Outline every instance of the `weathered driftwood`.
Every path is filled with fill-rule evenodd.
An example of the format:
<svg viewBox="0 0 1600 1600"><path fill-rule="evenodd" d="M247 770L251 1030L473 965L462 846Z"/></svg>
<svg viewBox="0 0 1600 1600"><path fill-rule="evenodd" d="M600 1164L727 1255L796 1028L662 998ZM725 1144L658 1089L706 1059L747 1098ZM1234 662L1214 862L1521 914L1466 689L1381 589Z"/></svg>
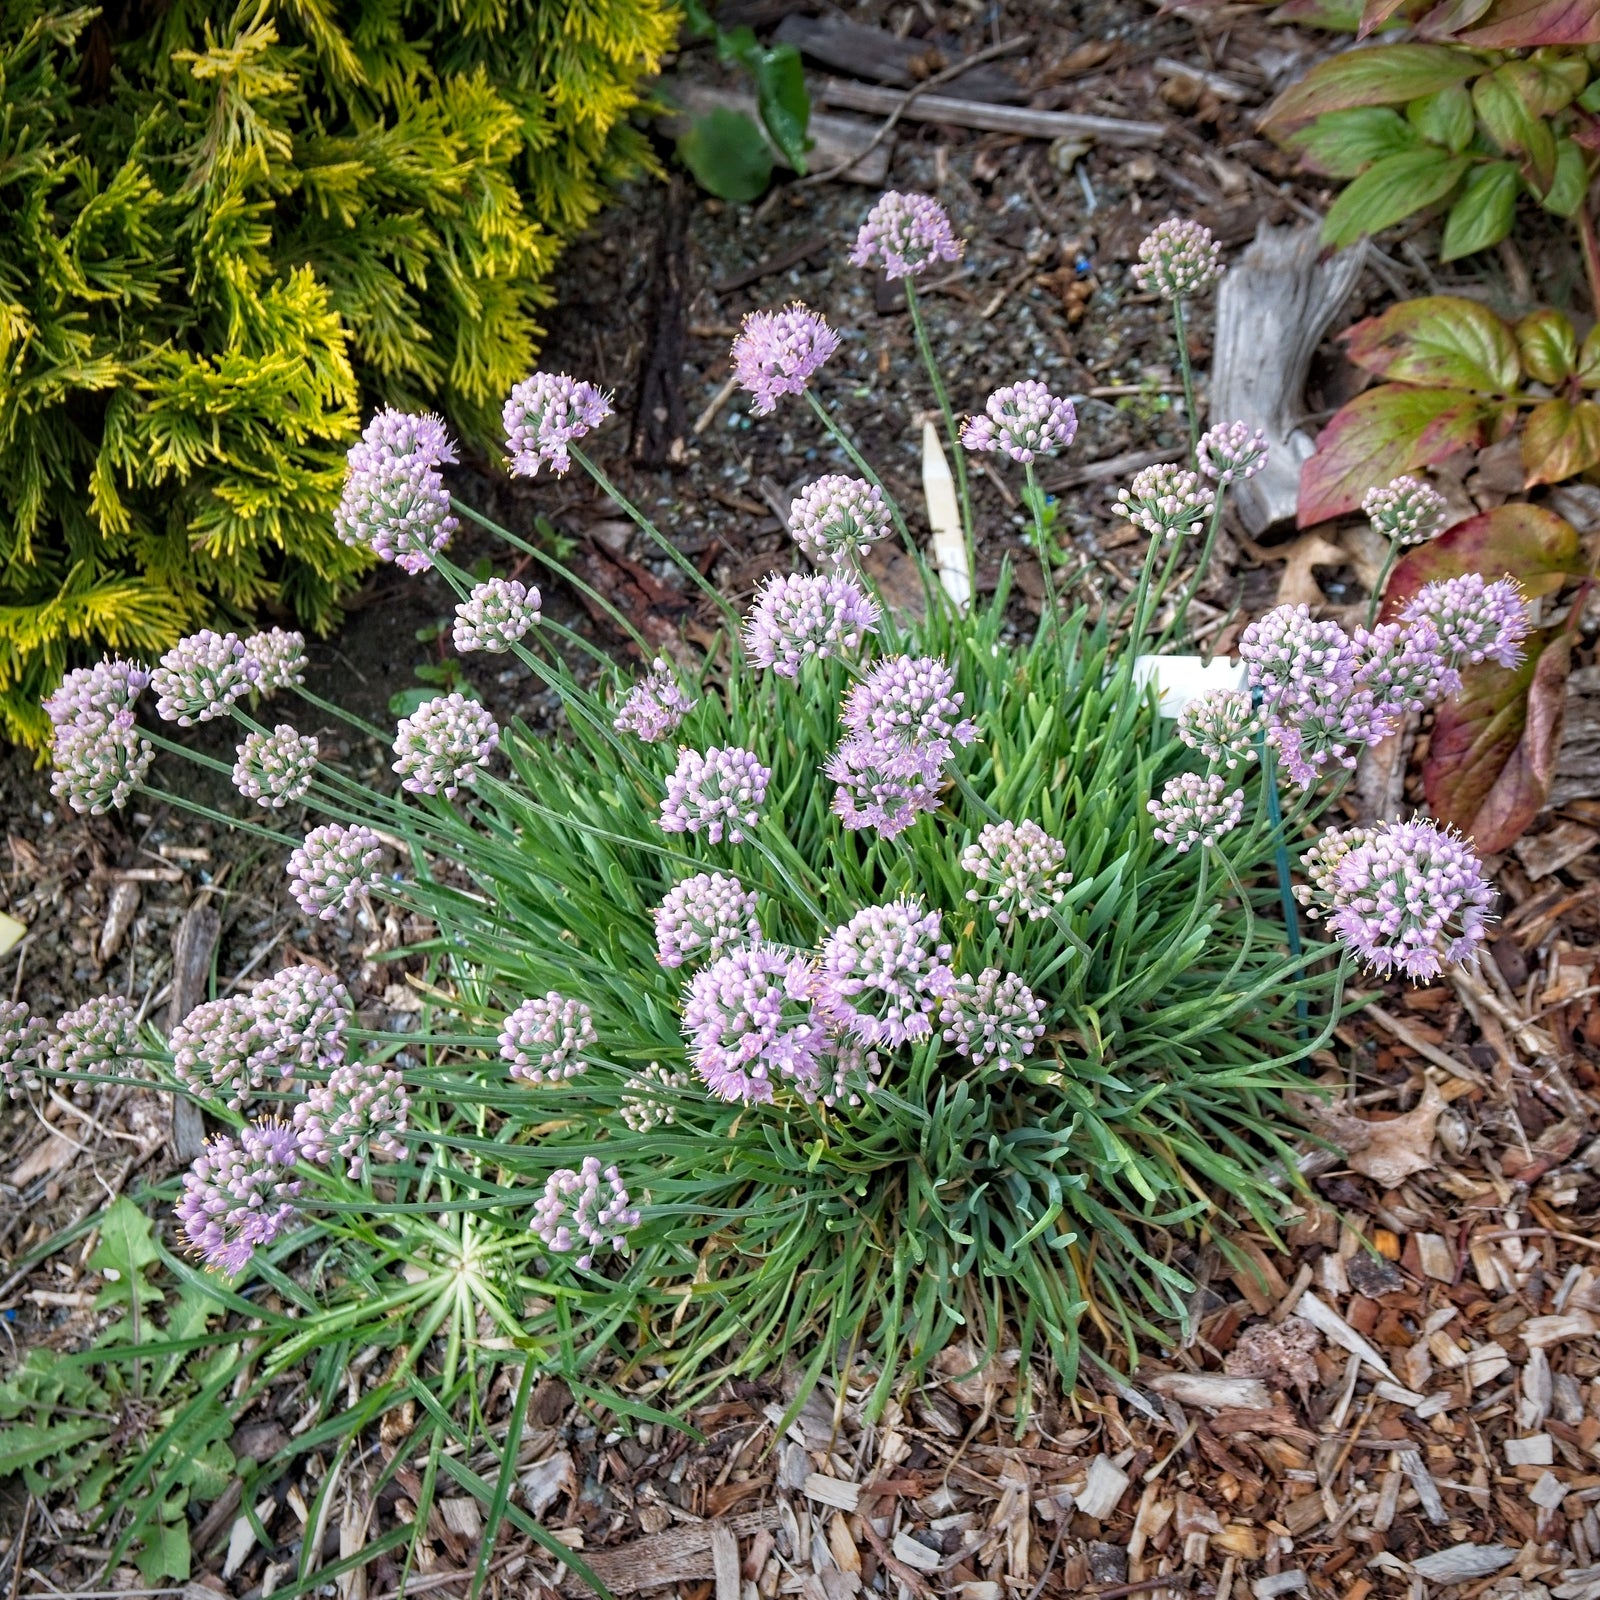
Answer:
<svg viewBox="0 0 1600 1600"><path fill-rule="evenodd" d="M1274 229L1264 225L1238 261L1231 264L1218 289L1211 389L1212 422L1239 420L1265 431L1271 447L1266 467L1255 477L1232 487L1232 502L1252 536L1295 516L1301 464L1314 452L1313 436L1300 425L1305 414L1304 387L1310 360L1322 337L1354 287L1367 251L1362 243L1322 261L1317 228Z"/></svg>
<svg viewBox="0 0 1600 1600"><path fill-rule="evenodd" d="M1043 139L1062 137L1087 138L1110 144L1143 145L1157 144L1167 137L1167 127L1162 123L989 104L933 93L918 95L901 113L905 120L1008 133ZM895 112L906 98L903 91L835 79L825 81L817 90L818 101L827 105L885 115Z"/></svg>
<svg viewBox="0 0 1600 1600"><path fill-rule="evenodd" d="M780 1514L776 1506L766 1510L729 1516L716 1523L687 1524L610 1549L583 1552L583 1558L613 1593L626 1593L717 1577L714 1533L721 1530L736 1539L780 1526ZM568 1568L561 1578L562 1593L583 1594L588 1587Z"/></svg>
<svg viewBox="0 0 1600 1600"><path fill-rule="evenodd" d="M813 17L791 14L785 18L774 34L777 41L794 45L805 57L832 70L907 89L937 71L956 64L959 57L947 60L943 53L922 40L900 39L883 29L865 26L835 14ZM950 79L950 91L956 98L989 103L1018 103L1027 98L1020 82L1004 68L984 62Z"/></svg>

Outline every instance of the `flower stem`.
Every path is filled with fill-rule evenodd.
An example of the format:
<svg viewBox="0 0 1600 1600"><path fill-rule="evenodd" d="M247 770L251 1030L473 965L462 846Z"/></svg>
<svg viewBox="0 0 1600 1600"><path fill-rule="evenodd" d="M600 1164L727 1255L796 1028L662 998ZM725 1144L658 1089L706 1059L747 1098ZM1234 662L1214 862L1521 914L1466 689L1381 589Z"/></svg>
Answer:
<svg viewBox="0 0 1600 1600"><path fill-rule="evenodd" d="M1261 789L1273 835L1275 868L1290 954L1298 961L1303 952L1297 905L1293 892L1290 862L1276 775L1274 755L1265 727L1260 735ZM1303 993L1296 997L1296 1013L1303 1030L1308 1017L1308 1006Z"/></svg>
<svg viewBox="0 0 1600 1600"><path fill-rule="evenodd" d="M1226 488L1219 482L1215 495L1212 514L1194 575L1186 587L1173 619L1164 637L1181 638L1189 607L1203 581L1220 527Z"/></svg>
<svg viewBox="0 0 1600 1600"><path fill-rule="evenodd" d="M1190 465L1197 469L1198 457L1199 421L1196 408L1192 367L1187 342L1184 305L1182 297L1176 297L1171 301L1176 337L1178 357L1184 392L1190 447Z"/></svg>
<svg viewBox="0 0 1600 1600"><path fill-rule="evenodd" d="M1369 598L1366 623L1369 629L1374 625L1381 607L1387 582L1398 559L1400 545L1398 540L1391 538L1388 551L1384 562Z"/></svg>
<svg viewBox="0 0 1600 1600"><path fill-rule="evenodd" d="M1030 461L1024 464L1028 503L1034 520L1035 538L1044 592L1046 613L1051 627L1059 633L1060 616L1052 569L1052 554L1048 546L1049 541L1044 516L1044 496L1038 484L1034 463Z"/></svg>
<svg viewBox="0 0 1600 1600"><path fill-rule="evenodd" d="M379 728L332 702L323 699L302 686L294 686L294 691L305 701L318 709L339 719L380 743L386 745L392 742L394 735Z"/></svg>
<svg viewBox="0 0 1600 1600"><path fill-rule="evenodd" d="M940 410L953 457L969 574L976 574L975 535L969 484L965 456L949 398L921 314L913 278L904 279L907 303L917 344Z"/></svg>

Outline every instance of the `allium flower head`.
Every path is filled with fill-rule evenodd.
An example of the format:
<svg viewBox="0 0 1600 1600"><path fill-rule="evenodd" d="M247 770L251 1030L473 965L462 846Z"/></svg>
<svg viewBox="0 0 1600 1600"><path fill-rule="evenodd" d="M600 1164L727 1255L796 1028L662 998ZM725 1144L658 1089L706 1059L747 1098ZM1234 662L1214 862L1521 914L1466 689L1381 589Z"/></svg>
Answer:
<svg viewBox="0 0 1600 1600"><path fill-rule="evenodd" d="M657 743L674 733L696 702L683 692L666 660L657 656L649 674L634 685L624 699L612 725L619 731L631 732L647 743Z"/></svg>
<svg viewBox="0 0 1600 1600"><path fill-rule="evenodd" d="M1141 243L1138 250L1139 262L1132 270L1139 290L1156 293L1168 301L1190 298L1214 284L1225 270L1221 258L1221 250L1208 229L1191 220L1170 218L1158 225Z"/></svg>
<svg viewBox="0 0 1600 1600"><path fill-rule="evenodd" d="M81 813L100 815L111 809L120 809L143 780L155 756L151 742L139 734L130 711L116 713L110 720L67 723L57 728L52 747L51 793Z"/></svg>
<svg viewBox="0 0 1600 1600"><path fill-rule="evenodd" d="M1249 695L1237 690L1215 689L1189 701L1178 716L1176 730L1180 740L1203 756L1211 766L1225 766L1230 771L1257 758L1255 743L1260 731L1260 724Z"/></svg>
<svg viewBox="0 0 1600 1600"><path fill-rule="evenodd" d="M460 524L450 510L450 497L437 466L421 455L355 457L354 450L340 504L335 513L335 533L348 545L368 548L376 555L414 575L432 567L434 555L444 548Z"/></svg>
<svg viewBox="0 0 1600 1600"><path fill-rule="evenodd" d="M818 1009L832 1025L868 1045L895 1045L928 1037L932 1030L930 1015L951 986L950 946L940 943L940 917L937 911L927 911L919 899L906 899L864 908L824 940L815 988Z"/></svg>
<svg viewBox="0 0 1600 1600"><path fill-rule="evenodd" d="M1147 809L1157 820L1154 837L1174 847L1181 855L1197 844L1212 848L1242 820L1243 794L1239 789L1228 792L1225 780L1219 775L1204 777L1194 773L1185 773L1165 783L1160 799L1147 802Z"/></svg>
<svg viewBox="0 0 1600 1600"><path fill-rule="evenodd" d="M660 808L660 826L668 833L705 833L709 842L739 844L757 824L771 774L751 751L737 747L714 747L702 753L682 747L675 771L667 778L666 793Z"/></svg>
<svg viewBox="0 0 1600 1600"><path fill-rule="evenodd" d="M901 748L941 765L952 754L951 741L968 746L978 737L975 723L960 716L965 696L955 688L955 673L941 658L897 656L881 660L845 697L840 720L851 734Z"/></svg>
<svg viewBox="0 0 1600 1600"><path fill-rule="evenodd" d="M302 1068L336 1066L346 1058L345 1035L353 1010L348 990L338 978L307 963L284 968L253 985L249 996L256 1027L256 1053L264 1071L275 1071L287 1080Z"/></svg>
<svg viewBox="0 0 1600 1600"><path fill-rule="evenodd" d="M580 1170L560 1169L551 1174L535 1207L531 1227L550 1250L564 1255L581 1248L576 1264L582 1271L591 1268L596 1252L607 1247L618 1253L626 1248L626 1234L640 1222L640 1211L630 1206L629 1197L615 1165L602 1170L597 1158L585 1157Z"/></svg>
<svg viewBox="0 0 1600 1600"><path fill-rule="evenodd" d="M1509 577L1490 583L1483 575L1474 573L1426 584L1401 612L1402 621L1410 622L1429 621L1434 625L1448 665L1454 669L1490 660L1510 670L1523 658L1522 645L1532 627L1530 610L1518 584Z"/></svg>
<svg viewBox="0 0 1600 1600"><path fill-rule="evenodd" d="M1052 395L1043 383L1031 379L996 389L985 402L985 415L969 417L962 426L961 443L972 451L1001 451L1016 462L1026 464L1069 447L1079 426L1072 401Z"/></svg>
<svg viewBox="0 0 1600 1600"><path fill-rule="evenodd" d="M1447 665L1437 631L1429 620L1409 624L1383 623L1370 630L1358 626L1351 641L1357 658L1356 685L1370 691L1381 714L1396 720L1404 713L1420 711L1459 689L1460 675Z"/></svg>
<svg viewBox="0 0 1600 1600"><path fill-rule="evenodd" d="M500 1037L500 1056L508 1062L511 1077L535 1084L559 1082L580 1075L588 1067L582 1053L597 1042L590 1006L582 1001L568 998L553 990L542 997L527 999L506 1017Z"/></svg>
<svg viewBox="0 0 1600 1600"><path fill-rule="evenodd" d="M832 807L847 830L874 830L885 840L893 839L913 824L920 815L936 811L941 803L941 772L949 745L938 742L922 746L868 734L847 738L824 764L824 775L837 786Z"/></svg>
<svg viewBox="0 0 1600 1600"><path fill-rule="evenodd" d="M81 1073L112 1077L129 1076L137 1070L136 1064L145 1051L139 1037L135 1009L129 1000L117 994L93 997L77 1008L62 1015L56 1022L57 1037L48 1048L49 1074Z"/></svg>
<svg viewBox="0 0 1600 1600"><path fill-rule="evenodd" d="M308 790L318 757L318 742L314 736L302 736L290 724L279 724L271 733L252 730L237 747L232 779L239 792L264 807L281 808L302 798Z"/></svg>
<svg viewBox="0 0 1600 1600"><path fill-rule="evenodd" d="M1443 496L1424 481L1405 475L1393 479L1388 485L1369 490L1362 500L1362 508L1376 531L1401 545L1419 544L1433 538L1444 529L1448 516L1448 504Z"/></svg>
<svg viewBox="0 0 1600 1600"><path fill-rule="evenodd" d="M942 1002L940 1016L944 1040L979 1067L991 1059L999 1067L1019 1067L1045 1033L1043 1005L1018 975L989 967L976 979L964 975L956 978Z"/></svg>
<svg viewBox="0 0 1600 1600"><path fill-rule="evenodd" d="M391 768L402 777L401 787L410 792L455 798L461 787L472 785L499 743L499 727L484 705L454 692L425 701L416 711L400 721L393 747L397 757Z"/></svg>
<svg viewBox="0 0 1600 1600"><path fill-rule="evenodd" d="M303 686L307 664L304 637L298 632L273 628L252 635L244 641L246 654L257 663L257 676L252 687L256 693L267 696L281 689Z"/></svg>
<svg viewBox="0 0 1600 1600"><path fill-rule="evenodd" d="M1169 538L1193 535L1213 509L1214 492L1197 474L1180 468L1174 464L1161 464L1144 469L1136 474L1130 487L1117 491L1112 509L1154 537Z"/></svg>
<svg viewBox="0 0 1600 1600"><path fill-rule="evenodd" d="M569 445L600 426L613 411L607 397L592 385L563 374L536 372L513 388L503 408L503 423L512 476L535 476L541 464L547 464L559 476L570 469Z"/></svg>
<svg viewBox="0 0 1600 1600"><path fill-rule="evenodd" d="M1356 663L1352 642L1336 621L1312 619L1308 606L1279 606L1247 627L1239 642L1239 655L1247 663L1250 686L1260 689L1267 705L1301 690L1308 680L1322 678L1348 685L1354 678Z"/></svg>
<svg viewBox="0 0 1600 1600"><path fill-rule="evenodd" d="M786 1080L807 1098L815 1096L820 1078L819 1058L826 1044L826 1032L812 1002L812 967L805 957L786 946L759 941L735 947L693 976L685 994L681 1026L690 1043L694 1068L709 1090L722 1099L752 1103L772 1101L776 1083Z"/></svg>
<svg viewBox="0 0 1600 1600"><path fill-rule="evenodd" d="M150 679L157 696L157 715L185 727L226 714L233 702L253 689L261 668L235 633L220 635L207 628L182 640L162 656Z"/></svg>
<svg viewBox="0 0 1600 1600"><path fill-rule="evenodd" d="M383 847L376 833L364 826L330 823L312 829L290 855L286 869L292 892L305 915L331 921L340 910L351 906L362 891L379 885Z"/></svg>
<svg viewBox="0 0 1600 1600"><path fill-rule="evenodd" d="M457 605L452 639L457 652L484 651L498 653L507 651L541 620L541 595L537 587L525 586L518 581L494 577L475 586L466 601Z"/></svg>
<svg viewBox="0 0 1600 1600"><path fill-rule="evenodd" d="M717 959L734 943L759 940L762 932L756 915L757 895L745 889L737 877L719 872L702 872L675 885L654 912L659 964L665 968L676 968L693 959Z"/></svg>
<svg viewBox="0 0 1600 1600"><path fill-rule="evenodd" d="M211 1138L184 1178L183 1192L175 1208L176 1218L190 1248L204 1259L205 1264L232 1276L244 1270L256 1250L272 1244L298 1216L295 1204L303 1185L291 1175L299 1153L295 1130L280 1121L266 1120L244 1127L236 1137L221 1135Z"/></svg>
<svg viewBox="0 0 1600 1600"><path fill-rule="evenodd" d="M1382 824L1342 854L1331 868L1332 906L1328 919L1330 930L1372 968L1384 974L1396 969L1417 981L1432 980L1447 966L1467 959L1484 940L1493 893L1479 861L1463 839L1426 821Z"/></svg>
<svg viewBox="0 0 1600 1600"><path fill-rule="evenodd" d="M345 1159L350 1178L359 1182L371 1155L393 1162L403 1158L406 1148L400 1137L408 1127L409 1099L400 1071L372 1058L345 1061L332 1068L324 1082L308 1085L306 1099L295 1107L294 1122L303 1159L327 1166L335 1154Z"/></svg>
<svg viewBox="0 0 1600 1600"><path fill-rule="evenodd" d="M259 1044L255 1011L247 997L232 995L199 1004L173 1028L170 1040L174 1076L200 1100L220 1101L239 1111L267 1084L267 1063L256 1058Z"/></svg>
<svg viewBox="0 0 1600 1600"><path fill-rule="evenodd" d="M1066 847L1029 818L1018 824L1008 820L984 825L974 843L967 846L961 855L961 869L978 879L983 889L968 889L965 897L972 903L983 901L1002 927L1019 915L1031 921L1043 920L1062 899L1073 874L1064 870Z"/></svg>
<svg viewBox="0 0 1600 1600"><path fill-rule="evenodd" d="M857 267L878 266L890 281L916 275L935 262L958 262L964 246L954 235L948 214L936 200L924 194L887 192L873 206L861 228L849 259Z"/></svg>
<svg viewBox="0 0 1600 1600"><path fill-rule="evenodd" d="M21 1098L25 1092L42 1087L39 1068L46 1056L49 1045L49 1028L43 1018L33 1016L25 1001L0 1000L0 1083L12 1099Z"/></svg>
<svg viewBox="0 0 1600 1600"><path fill-rule="evenodd" d="M891 516L879 487L864 480L831 473L807 485L791 503L789 529L802 551L819 567L843 566L865 552L891 529Z"/></svg>
<svg viewBox="0 0 1600 1600"><path fill-rule="evenodd" d="M1241 420L1214 426L1199 437L1197 459L1201 473L1223 485L1253 477L1265 467L1270 445L1264 432L1252 429Z"/></svg>
<svg viewBox="0 0 1600 1600"><path fill-rule="evenodd" d="M689 1073L669 1070L653 1060L645 1069L635 1074L622 1093L618 1113L627 1127L635 1133L649 1132L655 1128L674 1125L676 1118L675 1098L689 1089L692 1081Z"/></svg>
<svg viewBox="0 0 1600 1600"><path fill-rule="evenodd" d="M863 1092L869 1095L875 1091L884 1065L882 1057L853 1037L835 1034L830 1036L821 1060L820 1085L817 1099L828 1108L840 1104L855 1106L861 1105Z"/></svg>
<svg viewBox="0 0 1600 1600"><path fill-rule="evenodd" d="M853 579L834 573L811 575L785 575L768 578L745 624L745 645L753 662L788 677L796 677L804 660L859 652L863 635L876 630L881 610Z"/></svg>
<svg viewBox="0 0 1600 1600"><path fill-rule="evenodd" d="M104 659L90 667L77 668L67 673L58 687L42 704L56 729L70 724L103 726L116 720L121 713L131 712L140 694L150 681L150 671L138 663L113 657Z"/></svg>
<svg viewBox="0 0 1600 1600"><path fill-rule="evenodd" d="M754 397L753 413L763 416L771 413L779 396L803 393L813 375L839 347L840 339L822 317L798 303L779 311L748 314L731 350L737 383Z"/></svg>
<svg viewBox="0 0 1600 1600"><path fill-rule="evenodd" d="M385 407L373 416L364 430L361 441L346 453L349 467L366 467L383 460L415 459L429 466L455 463L458 455L444 423L437 415L426 413L406 413L392 407Z"/></svg>
<svg viewBox="0 0 1600 1600"><path fill-rule="evenodd" d="M1344 829L1329 827L1319 839L1301 858L1301 866L1308 883L1294 886L1294 895L1307 910L1310 917L1315 919L1332 906L1335 887L1335 871L1345 855L1359 844L1370 843L1376 832L1373 828L1356 826Z"/></svg>

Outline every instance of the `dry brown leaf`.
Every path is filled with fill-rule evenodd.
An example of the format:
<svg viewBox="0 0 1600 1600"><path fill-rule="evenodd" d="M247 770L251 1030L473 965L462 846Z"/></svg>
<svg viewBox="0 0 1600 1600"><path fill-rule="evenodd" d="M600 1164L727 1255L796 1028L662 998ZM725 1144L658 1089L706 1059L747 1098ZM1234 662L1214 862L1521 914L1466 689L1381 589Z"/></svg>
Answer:
<svg viewBox="0 0 1600 1600"><path fill-rule="evenodd" d="M9 1181L18 1188L37 1178L50 1175L65 1165L79 1147L60 1133L52 1133L49 1138L33 1146L29 1153L11 1172Z"/></svg>
<svg viewBox="0 0 1600 1600"><path fill-rule="evenodd" d="M1439 1117L1447 1102L1431 1078L1426 1083L1421 1100L1412 1112L1380 1122L1358 1117L1334 1107L1305 1107L1315 1130L1345 1151L1351 1169L1380 1183L1386 1189L1396 1188L1407 1176L1434 1166L1431 1149Z"/></svg>
<svg viewBox="0 0 1600 1600"><path fill-rule="evenodd" d="M1327 600L1314 576L1314 567L1335 567L1347 564L1351 558L1340 545L1333 543L1314 530L1298 538L1286 550L1286 566L1280 578L1275 604L1320 606Z"/></svg>

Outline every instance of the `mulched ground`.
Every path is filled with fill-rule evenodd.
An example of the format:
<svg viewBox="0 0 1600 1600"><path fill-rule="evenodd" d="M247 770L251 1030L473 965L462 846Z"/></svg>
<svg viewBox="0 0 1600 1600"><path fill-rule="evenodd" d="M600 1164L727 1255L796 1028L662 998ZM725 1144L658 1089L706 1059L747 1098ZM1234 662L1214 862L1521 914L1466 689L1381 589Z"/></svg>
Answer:
<svg viewBox="0 0 1600 1600"><path fill-rule="evenodd" d="M621 1593L670 1584L686 1600L882 1592L1025 1600L1051 1595L1453 1595L1600 1600L1600 1101L1599 801L1573 782L1497 871L1505 919L1483 968L1414 991L1390 984L1318 1060L1341 1101L1306 1115L1347 1157L1306 1146L1312 1194L1282 1253L1258 1239L1256 1271L1231 1274L1206 1251L1192 1343L1146 1356L1127 1383L1092 1374L1067 1398L1033 1374L1033 1411L1019 1430L1016 1355L953 1350L874 1427L861 1421L865 1385L820 1390L778 1438L793 1376L731 1389L692 1417L706 1444L657 1428L607 1433L553 1380L539 1386L519 1458L520 1499ZM1150 152L1095 145L1079 156L1041 142L902 123L893 140L892 184L937 192L970 245L962 265L929 287L929 321L959 410L1023 375L1079 397L1081 434L1057 476L1064 573L1126 582L1105 463L1175 453L1184 433L1169 323L1127 272L1139 237L1173 210L1201 218L1231 247L1327 204L1253 128L1253 113L1325 43L1232 5L1165 13L1130 1L984 6L857 6L851 17L952 52L1028 34L1010 66L1036 106L1165 121L1170 136ZM920 506L920 421L931 405L901 302L843 260L872 190L786 183L755 208L722 207L681 184L633 190L566 259L545 362L617 389L618 420L596 443L601 462L736 602L790 558L779 515L800 483L843 465L797 405L762 421L725 388L727 345L746 311L804 298L846 336L821 385L906 506ZM308 925L285 895L280 861L247 840L158 805L112 820L63 817L14 753L0 760L8 848L0 904L31 930L0 970L0 988L50 1014L106 989L128 994L159 1020L170 999L173 933L198 905L220 912L219 989L309 954L339 968L369 1021L404 1016L400 925ZM81 1348L97 1326L82 1246L35 1264L29 1250L119 1191L177 1168L167 1108L130 1089L0 1112L0 1329L14 1347ZM545 538L662 649L710 626L675 574L581 477L509 486L480 463L460 492L525 535ZM383 722L389 697L445 655L433 632L452 607L441 585L383 569L356 601L344 632L315 646L315 689ZM1512 303L1566 297L1572 256L1554 236L1511 248L1442 284L1426 234L1388 237L1341 320L1441 286ZM13 1484L0 1492L0 1579L12 1596L84 1591L98 1571L92 1533L71 1507L32 1504ZM232 1513L195 1529L205 1572L189 1590L256 1600L293 1570L325 1463L313 1458L301 1479L274 1484L262 1519L272 1542L226 1557ZM1281 594L1292 546L1226 538L1207 591L1218 649ZM1020 623L1041 593L1011 481L978 475L981 587L1007 551L1018 559ZM476 1508L460 1499L435 1508L414 1593L462 1594L475 1557ZM333 1558L346 1520L377 1534L414 1511L405 1485L368 1507L359 1469L345 1474L324 1546ZM553 708L524 668L473 664L466 671L496 713L546 724ZM563 1585L549 1557L513 1538L494 1559L494 1595L534 1595ZM265 1458L297 1420L288 1388L253 1413L234 1449ZM576 596L546 585L546 608L624 657L625 644ZM1307 407L1328 409L1349 395L1349 371L1330 345L1315 365ZM372 783L387 781L385 751L306 723ZM344 1600L389 1600L399 1574L384 1558L338 1590ZM1313 573L1334 611L1362 595L1355 558ZM1505 492L1464 461L1456 475L1484 503ZM1210 322L1200 307L1190 348L1204 370ZM762 26L793 6L754 5ZM703 51L684 70L715 79Z"/></svg>

